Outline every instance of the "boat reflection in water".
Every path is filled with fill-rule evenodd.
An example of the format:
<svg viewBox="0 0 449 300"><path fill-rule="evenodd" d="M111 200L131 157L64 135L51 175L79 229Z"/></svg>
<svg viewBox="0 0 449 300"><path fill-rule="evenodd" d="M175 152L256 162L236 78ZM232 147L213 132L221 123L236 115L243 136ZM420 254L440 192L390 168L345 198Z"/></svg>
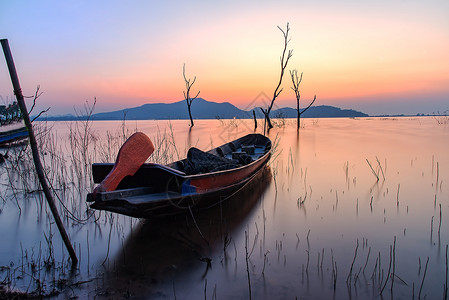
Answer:
<svg viewBox="0 0 449 300"><path fill-rule="evenodd" d="M100 290L113 290L117 293L122 293L140 297L173 297L173 294L166 295L167 291L174 291L175 286L183 284L179 282L193 280L197 282L205 279L210 269L215 265L225 263L228 258L226 252L233 253L237 251L231 237L242 234L247 225L245 221L249 218L254 208L263 196L271 182L272 176L268 165L254 178L237 192L215 206L203 211L188 211L184 214L153 220L144 220L137 225L128 237L121 250L112 261L105 264L110 272L105 272L108 277L100 284ZM203 295L190 295L195 298Z"/></svg>

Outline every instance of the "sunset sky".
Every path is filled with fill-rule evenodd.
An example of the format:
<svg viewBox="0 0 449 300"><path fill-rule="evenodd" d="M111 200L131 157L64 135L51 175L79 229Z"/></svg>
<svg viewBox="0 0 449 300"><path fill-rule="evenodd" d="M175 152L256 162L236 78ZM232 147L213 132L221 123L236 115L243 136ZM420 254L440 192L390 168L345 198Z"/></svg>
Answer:
<svg viewBox="0 0 449 300"><path fill-rule="evenodd" d="M200 97L217 102L229 102L243 109L263 105L266 100L262 93L271 96L279 78L279 59L283 45L283 37L277 26L284 28L290 23L290 48L294 52L287 69L297 69L304 74L301 91L304 106L316 93L318 105L329 105L360 110L371 115L392 114L440 113L449 110L449 0L391 1L378 0L362 1L241 1L25 1L0 1L0 38L8 38L24 93L31 96L38 84L44 93L38 101L38 111L51 106L50 115L74 113L74 107L81 111L85 102L97 99L96 112L110 111L150 103L179 101L183 99L184 82L181 69L185 62L188 77L198 77L192 91L201 91ZM11 99L13 93L3 54L0 60L0 104ZM283 83L284 89L276 103L278 107L295 105L294 93L291 89L291 81L287 72Z"/></svg>

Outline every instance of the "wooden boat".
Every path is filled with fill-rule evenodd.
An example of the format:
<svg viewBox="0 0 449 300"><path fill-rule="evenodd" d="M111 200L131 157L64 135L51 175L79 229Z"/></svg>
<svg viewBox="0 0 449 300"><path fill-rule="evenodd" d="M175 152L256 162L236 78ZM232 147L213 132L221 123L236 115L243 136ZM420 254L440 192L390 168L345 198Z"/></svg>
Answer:
<svg viewBox="0 0 449 300"><path fill-rule="evenodd" d="M14 143L19 142L27 138L28 138L28 132L26 127L22 126L23 127L20 127L4 131L0 131L0 147L10 146Z"/></svg>
<svg viewBox="0 0 449 300"><path fill-rule="evenodd" d="M98 163L92 165L94 183L102 183L87 198L87 202L93 202L90 208L109 211L140 218L154 218L188 212L194 210L205 209L217 205L236 192L255 177L266 165L271 155L271 141L265 136L258 134L250 134L206 152L193 148L188 151L187 158L165 165L147 163L139 164L131 176L122 177L115 187L110 188L110 181L116 180L120 163L124 165L126 160L132 160L133 156L126 153L132 150L125 150L127 141L120 151L115 165L111 163L102 164ZM151 143L150 152L155 150ZM140 155L140 151L135 151L136 155Z"/></svg>

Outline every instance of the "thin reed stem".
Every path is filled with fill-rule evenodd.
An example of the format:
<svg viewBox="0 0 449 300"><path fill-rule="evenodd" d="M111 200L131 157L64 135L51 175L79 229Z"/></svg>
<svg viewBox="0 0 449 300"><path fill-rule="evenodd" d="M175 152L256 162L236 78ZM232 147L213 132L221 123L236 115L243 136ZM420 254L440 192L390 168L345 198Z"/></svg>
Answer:
<svg viewBox="0 0 449 300"><path fill-rule="evenodd" d="M348 280L350 285L352 278L352 274L353 268L357 255L359 245L359 241L357 238L357 242L355 250L354 256L350 269L350 271L347 278L346 282L348 283Z"/></svg>
<svg viewBox="0 0 449 300"><path fill-rule="evenodd" d="M378 175L374 170L371 164L367 158L366 160L374 176L376 177L377 181L379 181L379 177Z"/></svg>
<svg viewBox="0 0 449 300"><path fill-rule="evenodd" d="M385 288L387 283L390 276L391 267L392 263L392 247L390 244L390 259L388 271L385 281L385 282L380 292L381 296Z"/></svg>
<svg viewBox="0 0 449 300"><path fill-rule="evenodd" d="M249 269L249 265L248 246L248 234L246 230L245 232L245 252L246 256L245 257L247 273L248 285L249 295L249 299L252 299L251 288L251 282Z"/></svg>
<svg viewBox="0 0 449 300"><path fill-rule="evenodd" d="M427 259L424 272L422 281L420 287L419 293L418 295L418 299L421 299L421 295L424 282L426 276L427 268L429 260L429 257L427 257Z"/></svg>
<svg viewBox="0 0 449 300"><path fill-rule="evenodd" d="M447 300L448 296L448 245L446 245L445 261L446 261L445 278L444 295L443 299Z"/></svg>
<svg viewBox="0 0 449 300"><path fill-rule="evenodd" d="M363 270L363 274L364 273L367 266L371 250L371 247L369 247L369 249L366 260Z"/></svg>
<svg viewBox="0 0 449 300"><path fill-rule="evenodd" d="M394 281L395 275L395 252L396 240L396 236L394 236L393 253L393 270L391 280L391 287L390 289L392 293L393 290Z"/></svg>

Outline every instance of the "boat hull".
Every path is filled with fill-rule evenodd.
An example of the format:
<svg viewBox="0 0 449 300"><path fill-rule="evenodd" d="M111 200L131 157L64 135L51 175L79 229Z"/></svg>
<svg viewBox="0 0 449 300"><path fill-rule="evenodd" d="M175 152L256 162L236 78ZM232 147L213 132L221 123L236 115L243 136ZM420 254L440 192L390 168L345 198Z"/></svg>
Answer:
<svg viewBox="0 0 449 300"><path fill-rule="evenodd" d="M28 131L26 127L22 127L22 128L15 129L3 132L0 132L0 147L5 147L9 146L14 143L19 142L28 138Z"/></svg>
<svg viewBox="0 0 449 300"><path fill-rule="evenodd" d="M154 218L188 212L194 210L205 209L218 204L237 192L255 177L266 165L271 156L271 143L269 139L261 135L253 134L208 151L209 153L226 156L243 145L253 143L258 150L254 154L255 159L250 163L236 168L203 174L187 175L175 167L186 163L185 160L163 166L155 164L144 164L135 175L125 178L119 185L116 191L109 193L99 193L95 198L91 195L89 201L93 201L92 208L110 211L138 218ZM93 164L93 171L94 182L100 182L112 168L114 164Z"/></svg>

